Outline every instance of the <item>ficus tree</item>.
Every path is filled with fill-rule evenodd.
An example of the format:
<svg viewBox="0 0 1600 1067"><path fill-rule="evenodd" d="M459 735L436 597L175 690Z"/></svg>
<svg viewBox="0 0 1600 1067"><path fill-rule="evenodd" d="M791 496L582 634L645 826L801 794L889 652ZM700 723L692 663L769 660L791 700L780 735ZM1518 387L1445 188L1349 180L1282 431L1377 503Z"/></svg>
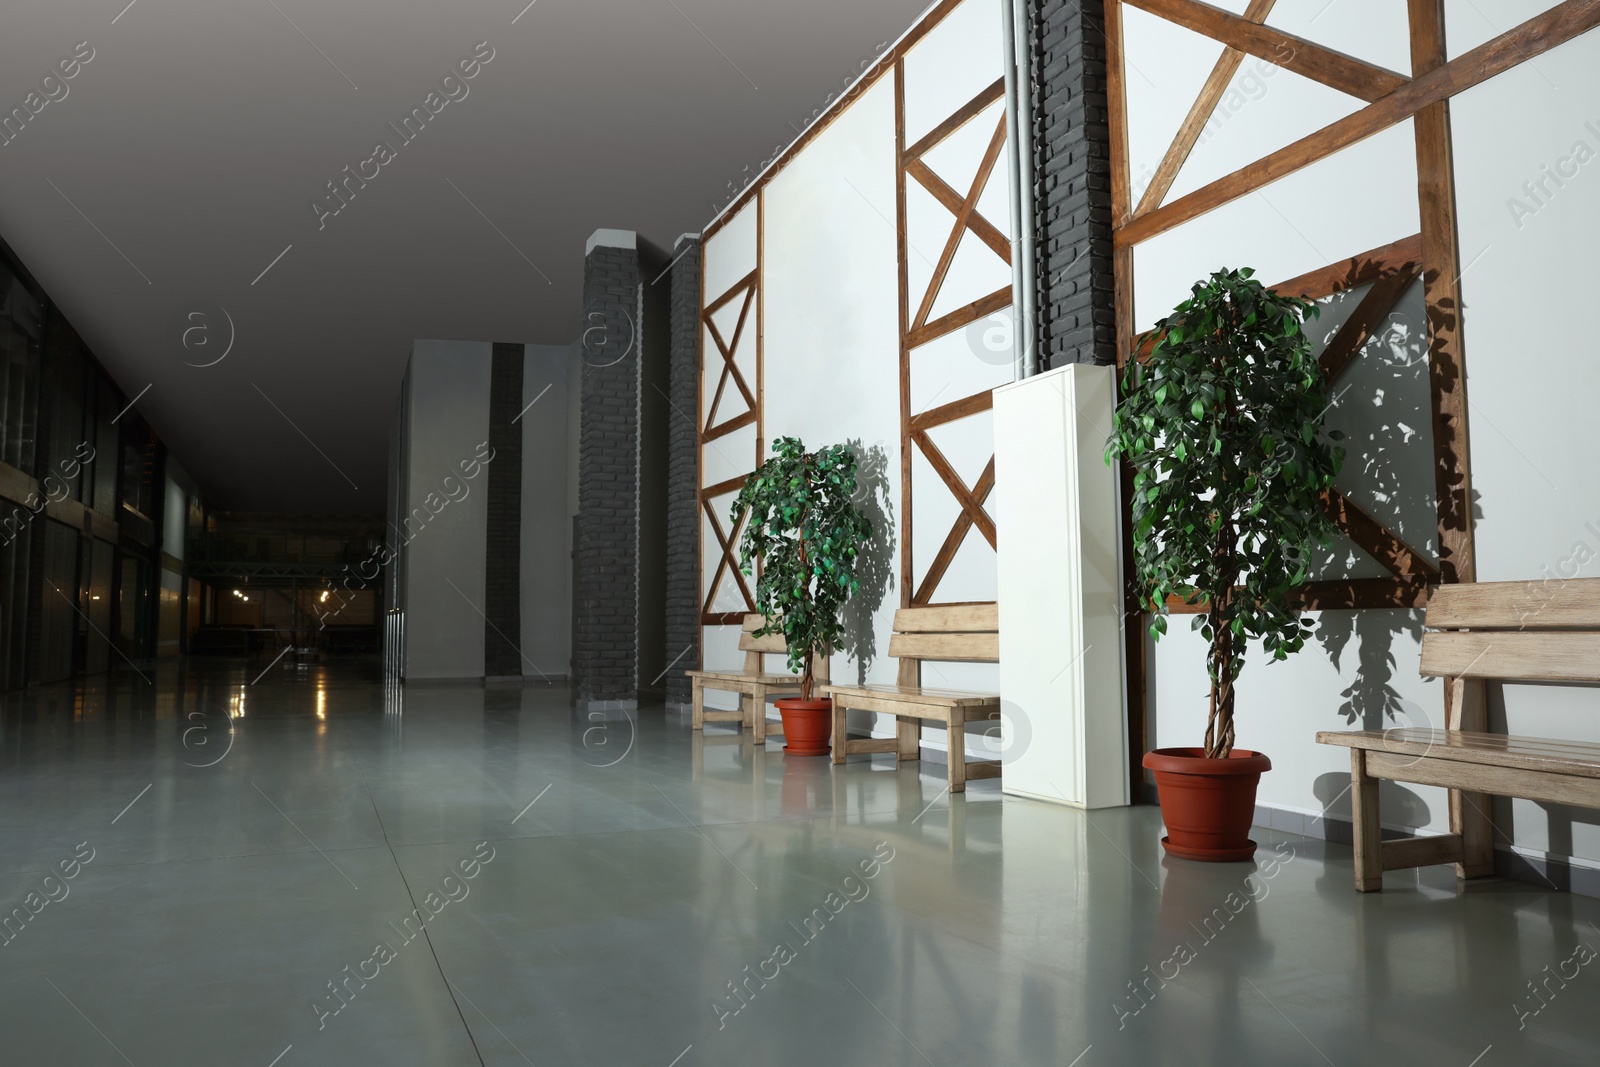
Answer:
<svg viewBox="0 0 1600 1067"><path fill-rule="evenodd" d="M857 559L872 532L870 521L857 505L857 457L849 446L840 444L809 452L797 437L780 437L773 445L774 455L749 476L731 508L731 522L746 521L740 544L740 565L745 575L752 575L760 562L755 591L756 607L768 620L755 636L781 633L785 639L790 669L801 674L801 699L812 700L814 655L827 655L842 637L841 609L858 586Z"/></svg>
<svg viewBox="0 0 1600 1067"><path fill-rule="evenodd" d="M1344 458L1335 433L1322 429L1328 402L1324 377L1301 323L1319 312L1312 302L1276 294L1243 270L1219 270L1193 287L1191 296L1155 325L1155 342L1147 360L1128 363L1106 459L1122 458L1133 470L1131 495L1137 593L1155 612L1150 630L1157 641L1166 631L1168 597L1202 608L1192 624L1209 642L1210 703L1204 755L1225 759L1234 745L1235 680L1244 664L1247 642L1257 640L1278 661L1301 649L1312 630L1296 608L1293 591L1306 581L1313 547L1329 545L1334 529L1321 502Z"/></svg>

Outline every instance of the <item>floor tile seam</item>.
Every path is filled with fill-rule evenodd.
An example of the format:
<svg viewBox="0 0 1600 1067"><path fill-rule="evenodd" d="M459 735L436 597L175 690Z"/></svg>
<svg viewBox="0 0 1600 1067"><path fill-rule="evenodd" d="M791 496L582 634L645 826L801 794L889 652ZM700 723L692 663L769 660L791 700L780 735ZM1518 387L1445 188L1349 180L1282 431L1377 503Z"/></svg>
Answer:
<svg viewBox="0 0 1600 1067"><path fill-rule="evenodd" d="M447 995L450 999L481 1067L486 1067L482 1052L467 1021L454 989L446 975L426 925L421 931ZM414 914L418 911L417 901L401 866L393 844L389 839L382 818L363 773L361 781L377 820L384 844L408 897Z"/></svg>

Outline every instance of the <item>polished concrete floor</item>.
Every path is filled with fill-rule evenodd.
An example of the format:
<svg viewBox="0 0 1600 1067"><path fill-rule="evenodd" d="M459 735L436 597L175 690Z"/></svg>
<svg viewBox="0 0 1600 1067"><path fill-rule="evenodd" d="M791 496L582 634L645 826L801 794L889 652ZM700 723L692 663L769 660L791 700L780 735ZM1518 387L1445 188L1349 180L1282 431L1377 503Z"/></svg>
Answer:
<svg viewBox="0 0 1600 1067"><path fill-rule="evenodd" d="M393 1065L938 1065L1444 1065L1579 1064L1600 1061L1599 901L1493 880L1460 891L1445 868L1391 875L1383 894L1354 894L1349 849L1262 829L1255 865L1197 865L1162 858L1154 808L1082 812L1001 796L994 780L948 796L939 764L786 759L776 737L763 752L724 724L698 734L661 708L607 720L574 713L562 689L385 688L370 665L199 664L4 697L0 778L0 1064L22 1067Z"/></svg>

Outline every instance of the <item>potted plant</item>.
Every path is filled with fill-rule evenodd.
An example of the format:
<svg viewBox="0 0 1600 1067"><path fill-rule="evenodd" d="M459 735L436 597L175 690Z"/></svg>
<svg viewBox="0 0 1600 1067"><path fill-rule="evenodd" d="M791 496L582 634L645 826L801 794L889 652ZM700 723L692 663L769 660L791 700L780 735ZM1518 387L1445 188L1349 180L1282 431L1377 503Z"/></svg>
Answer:
<svg viewBox="0 0 1600 1067"><path fill-rule="evenodd" d="M1272 765L1261 753L1235 748L1235 681L1246 660L1247 642L1255 640L1277 661L1300 649L1311 632L1295 605L1294 590L1307 580L1310 549L1328 543L1334 530L1321 502L1344 457L1321 427L1327 403L1324 378L1301 321L1319 312L1313 303L1268 291L1246 270L1220 270L1193 287L1191 296L1157 324L1149 360L1129 362L1106 458L1121 457L1133 470L1131 493L1137 595L1153 609L1152 637L1164 635L1171 599L1200 608L1193 625L1209 643L1210 706L1204 748L1159 748L1145 755L1143 765L1155 771L1169 854L1214 862L1248 860L1256 847L1248 838L1259 776Z"/></svg>
<svg viewBox="0 0 1600 1067"><path fill-rule="evenodd" d="M857 457L848 445L835 445L809 453L797 437L781 437L773 444L774 456L750 475L732 506L731 518L736 529L742 517L748 519L740 543L740 568L749 576L760 560L755 595L756 607L768 620L755 636L781 633L785 640L790 670L800 674L800 698L777 699L788 753L799 755L828 755L832 716L832 698L813 699L815 657L828 655L841 639L841 609L857 587L857 556L871 534L871 523L856 505Z"/></svg>

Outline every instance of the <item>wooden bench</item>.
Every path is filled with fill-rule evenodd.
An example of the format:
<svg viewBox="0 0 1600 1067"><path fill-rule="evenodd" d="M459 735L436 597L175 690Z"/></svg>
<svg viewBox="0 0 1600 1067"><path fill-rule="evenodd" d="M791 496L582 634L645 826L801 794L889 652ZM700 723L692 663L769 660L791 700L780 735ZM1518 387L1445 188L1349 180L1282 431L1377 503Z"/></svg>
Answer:
<svg viewBox="0 0 1600 1067"><path fill-rule="evenodd" d="M998 662L998 605L989 603L898 609L888 652L899 660L898 685L828 686L821 690L833 700L832 762L843 763L849 754L895 752L899 761L920 759L920 726L925 719L943 723L947 730L950 792L963 792L968 779L999 777L1000 762L965 759L965 725L975 722L995 722L999 715L1000 695L922 686L922 661ZM849 709L886 713L896 716L896 738L850 739L845 728Z"/></svg>
<svg viewBox="0 0 1600 1067"><path fill-rule="evenodd" d="M781 697L799 696L800 676L788 673L773 673L765 671L764 656L769 655L787 655L786 643L781 633L756 638L754 632L762 627L765 620L760 614L748 614L743 620L738 648L745 653L743 671L687 670L686 674L692 681L692 729L701 730L706 721L740 721L745 728L752 728L754 743L764 744L766 739L766 705L769 700ZM735 710L705 709L704 704L704 689L739 693L741 706ZM820 657L814 668L817 685L825 685L829 678L828 657Z"/></svg>
<svg viewBox="0 0 1600 1067"><path fill-rule="evenodd" d="M1573 684L1600 683L1600 579L1444 585L1431 595L1422 646L1421 674L1445 679L1445 729L1402 728L1383 731L1319 732L1318 742L1351 748L1356 889L1365 892L1381 890L1383 871L1454 862L1459 877L1472 878L1493 874L1493 827L1490 794L1600 809L1600 744L1507 735L1488 731L1485 684L1491 680ZM1449 791L1450 834L1381 841L1377 785L1383 780L1441 786Z"/></svg>

